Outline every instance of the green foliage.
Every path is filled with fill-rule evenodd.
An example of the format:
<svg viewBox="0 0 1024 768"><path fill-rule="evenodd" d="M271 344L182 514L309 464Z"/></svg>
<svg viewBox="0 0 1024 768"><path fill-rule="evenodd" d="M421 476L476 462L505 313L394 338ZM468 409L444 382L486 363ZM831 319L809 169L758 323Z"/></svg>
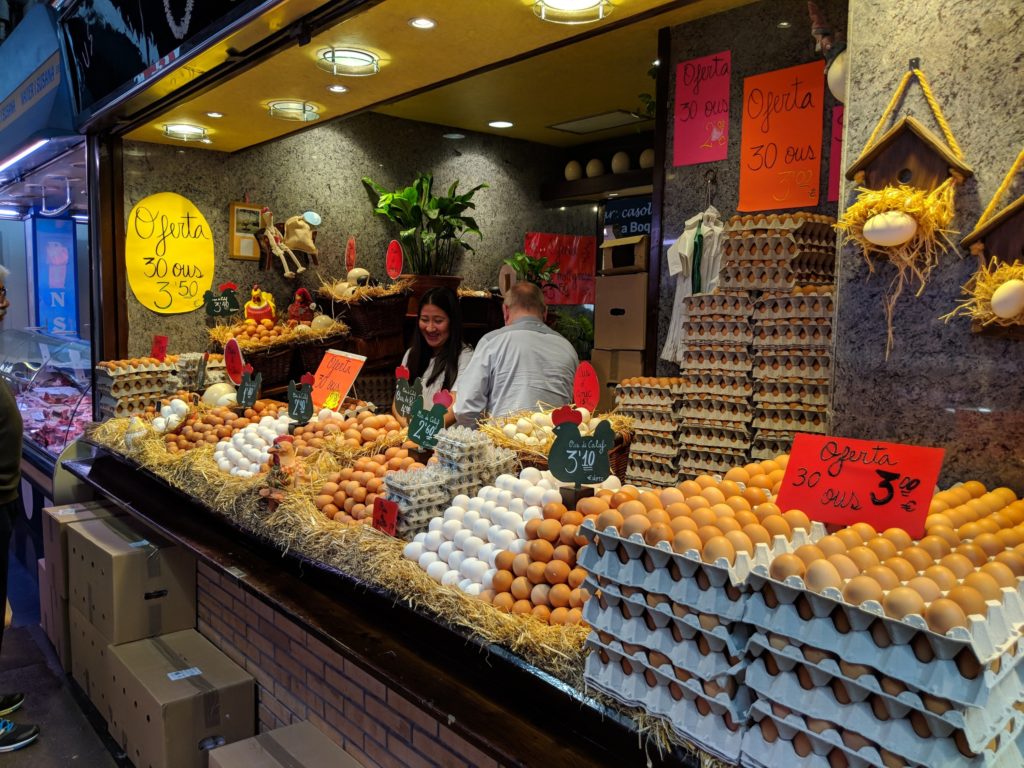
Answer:
<svg viewBox="0 0 1024 768"><path fill-rule="evenodd" d="M594 341L594 327L591 317L585 312L573 312L560 309L557 313L557 319L551 327L569 341L575 349L580 360L590 359Z"/></svg>
<svg viewBox="0 0 1024 768"><path fill-rule="evenodd" d="M503 263L511 267L515 270L518 280L530 282L541 288L551 287L555 285L552 281L554 276L561 270L557 263L550 262L544 257L532 257L523 252L516 252L512 258L504 259Z"/></svg>
<svg viewBox="0 0 1024 768"><path fill-rule="evenodd" d="M449 188L444 196L433 195L433 174L419 174L411 185L390 193L366 176L362 180L374 207L374 213L383 216L398 226L399 232L398 238L403 248L407 267L411 273L421 275L451 275L455 266L455 261L461 250L472 251L472 246L465 240L468 235L482 236L475 219L465 213L476 209L472 199L475 193L489 185L481 184L462 194L457 194L457 179Z"/></svg>

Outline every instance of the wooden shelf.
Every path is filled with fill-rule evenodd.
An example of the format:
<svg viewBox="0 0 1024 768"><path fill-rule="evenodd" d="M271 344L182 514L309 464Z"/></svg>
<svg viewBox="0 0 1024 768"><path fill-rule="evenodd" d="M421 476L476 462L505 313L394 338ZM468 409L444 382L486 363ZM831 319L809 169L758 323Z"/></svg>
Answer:
<svg viewBox="0 0 1024 768"><path fill-rule="evenodd" d="M651 194L653 190L653 169L637 169L618 174L606 174L598 177L584 178L574 181L551 182L542 185L540 197L544 204L552 206L572 202L587 202L605 200L613 192L622 197Z"/></svg>

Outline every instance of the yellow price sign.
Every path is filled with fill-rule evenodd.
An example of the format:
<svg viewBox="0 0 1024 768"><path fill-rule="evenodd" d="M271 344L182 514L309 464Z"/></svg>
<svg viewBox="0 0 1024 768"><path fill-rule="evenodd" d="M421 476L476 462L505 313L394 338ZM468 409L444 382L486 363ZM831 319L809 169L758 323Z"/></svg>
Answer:
<svg viewBox="0 0 1024 768"><path fill-rule="evenodd" d="M191 201L177 193L163 192L144 198L134 206L128 218L125 257L129 284L138 301L147 308L160 314L174 314L191 312L203 306L205 292L212 288L214 267L214 248L210 226L203 215Z"/></svg>

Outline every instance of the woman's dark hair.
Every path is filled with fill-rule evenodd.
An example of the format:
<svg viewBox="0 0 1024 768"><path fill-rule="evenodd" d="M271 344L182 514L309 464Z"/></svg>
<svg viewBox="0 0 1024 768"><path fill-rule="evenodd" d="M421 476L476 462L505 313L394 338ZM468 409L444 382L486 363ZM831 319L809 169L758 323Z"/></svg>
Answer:
<svg viewBox="0 0 1024 768"><path fill-rule="evenodd" d="M429 380L425 381L425 385L431 385L443 374L443 389L450 389L454 384L458 374L459 358L463 348L463 333L461 309L457 295L452 289L445 287L437 287L429 290L421 297L417 314L417 326L410 349L408 364L411 381L423 377L434 354L419 329L418 320L421 309L429 305L436 306L449 317L449 336L444 346L435 353L440 359Z"/></svg>

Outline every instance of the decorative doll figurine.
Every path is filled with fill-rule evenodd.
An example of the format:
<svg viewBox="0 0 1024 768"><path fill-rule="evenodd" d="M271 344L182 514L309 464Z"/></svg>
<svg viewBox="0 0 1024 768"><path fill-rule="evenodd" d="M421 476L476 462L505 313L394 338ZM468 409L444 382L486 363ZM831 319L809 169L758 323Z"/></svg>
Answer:
<svg viewBox="0 0 1024 768"><path fill-rule="evenodd" d="M306 288L302 287L295 292L293 303L288 308L288 320L299 323L308 324L314 319L314 307L310 293Z"/></svg>
<svg viewBox="0 0 1024 768"><path fill-rule="evenodd" d="M285 278L293 279L298 274L304 272L305 268L298 259L290 248L284 243L284 239L281 233L274 224L273 214L268 207L261 208L260 221L262 229L260 236L272 255L278 257L281 262ZM289 265L288 258L294 263L296 268L293 272Z"/></svg>
<svg viewBox="0 0 1024 768"><path fill-rule="evenodd" d="M245 305L245 318L254 320L258 323L265 319L269 319L272 323L276 318L276 311L273 296L269 293L261 290L258 284L254 284L252 290L250 299Z"/></svg>

